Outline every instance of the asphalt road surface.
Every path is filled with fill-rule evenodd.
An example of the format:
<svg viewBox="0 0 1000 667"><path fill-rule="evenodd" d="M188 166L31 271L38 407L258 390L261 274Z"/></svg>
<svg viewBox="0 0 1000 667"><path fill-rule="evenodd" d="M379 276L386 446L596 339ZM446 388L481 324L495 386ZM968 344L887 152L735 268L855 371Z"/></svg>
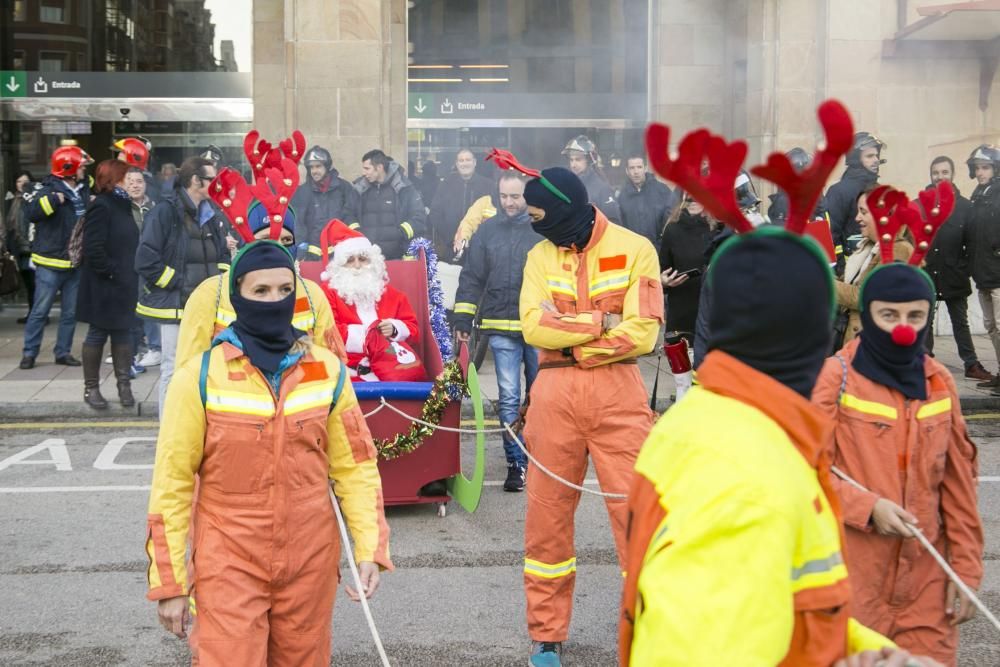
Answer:
<svg viewBox="0 0 1000 667"><path fill-rule="evenodd" d="M153 459L155 430L145 423L102 423L68 424L0 424L0 666L185 665L189 659L186 644L163 631L156 620L155 605L144 598L147 560L143 549L148 486ZM487 487L479 510L471 516L453 504L441 519L430 505L388 509L395 572L385 576L371 607L392 663L399 666L488 665L525 665L528 648L521 581L524 494L505 494L500 487L505 471L499 438L488 442ZM564 664L576 666L616 665L616 620L621 581L602 500L585 495L577 512L578 578L570 641L565 645ZM987 606L1000 614L1000 417L971 422L981 458L980 508L986 528L986 573L982 597ZM339 594L333 622L333 664L354 666L379 665L360 607ZM960 664L995 667L1000 664L1000 635L979 616L962 628Z"/></svg>

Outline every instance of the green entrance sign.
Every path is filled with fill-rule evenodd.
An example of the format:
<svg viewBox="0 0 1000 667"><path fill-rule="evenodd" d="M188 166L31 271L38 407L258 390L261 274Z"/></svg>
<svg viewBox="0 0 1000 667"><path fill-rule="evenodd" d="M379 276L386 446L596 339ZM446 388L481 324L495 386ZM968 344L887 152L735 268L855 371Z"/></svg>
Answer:
<svg viewBox="0 0 1000 667"><path fill-rule="evenodd" d="M25 97L27 93L26 71L2 71L0 74L0 97L4 98Z"/></svg>

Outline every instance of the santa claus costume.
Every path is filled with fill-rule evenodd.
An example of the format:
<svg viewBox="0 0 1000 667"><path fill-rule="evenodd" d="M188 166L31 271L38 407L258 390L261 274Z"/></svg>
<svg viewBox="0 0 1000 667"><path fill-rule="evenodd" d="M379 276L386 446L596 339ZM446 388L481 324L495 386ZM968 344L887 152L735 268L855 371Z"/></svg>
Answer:
<svg viewBox="0 0 1000 667"><path fill-rule="evenodd" d="M331 305L339 332L344 340L352 379L379 380L370 373L358 374L358 366L365 367L365 340L370 328L384 322L392 323L394 331L389 340L395 342L405 341L411 346L415 346L419 336L416 316L406 296L390 285L384 257L380 249L359 232L336 220L329 225L326 231L328 241L331 246L331 258L326 270L322 275L323 289ZM347 267L348 260L356 255L368 258L368 264L358 267Z"/></svg>

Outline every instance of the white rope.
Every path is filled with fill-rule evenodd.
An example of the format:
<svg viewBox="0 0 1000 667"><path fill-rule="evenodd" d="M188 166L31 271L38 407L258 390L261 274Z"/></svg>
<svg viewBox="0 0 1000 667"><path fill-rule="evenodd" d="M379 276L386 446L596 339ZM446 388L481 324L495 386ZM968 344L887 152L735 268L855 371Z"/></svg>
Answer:
<svg viewBox="0 0 1000 667"><path fill-rule="evenodd" d="M607 498L624 499L628 498L627 494L610 493L599 491L595 491L573 483L557 475L549 470L530 454L515 432L508 425L504 425L506 430L520 449L535 466L551 478L570 488L586 493Z"/></svg>
<svg viewBox="0 0 1000 667"><path fill-rule="evenodd" d="M384 397L380 397L381 406L371 413L367 414L373 414L382 408L386 408L416 423L435 429L449 432L469 434L488 433L503 433L505 428L479 429L466 429L449 427L438 425L422 420L407 413L387 402Z"/></svg>
<svg viewBox="0 0 1000 667"><path fill-rule="evenodd" d="M367 413L363 413L363 418L367 418L376 414L382 410L386 407L386 405L383 398L383 403L371 411Z"/></svg>
<svg viewBox="0 0 1000 667"><path fill-rule="evenodd" d="M933 546L923 533L917 526L904 522L911 533L924 547L928 551L951 580L961 591L983 614L996 629L1000 632L1000 621L980 600L976 595L961 579L948 563ZM861 491L871 494L869 490L835 466L831 466L831 471L847 483Z"/></svg>
<svg viewBox="0 0 1000 667"><path fill-rule="evenodd" d="M347 559L351 573L355 582L362 607L365 616L373 639L382 663L383 667L391 667L389 660L384 648L367 601L365 589L361 582L359 573L354 560L353 550L341 509L331 487L328 491L336 516L347 555Z"/></svg>

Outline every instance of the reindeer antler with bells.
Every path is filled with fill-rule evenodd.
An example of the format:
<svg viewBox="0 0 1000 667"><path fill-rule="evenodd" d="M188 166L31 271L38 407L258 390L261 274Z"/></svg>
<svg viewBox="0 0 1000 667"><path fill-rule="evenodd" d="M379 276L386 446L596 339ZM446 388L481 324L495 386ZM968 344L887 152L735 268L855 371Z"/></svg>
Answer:
<svg viewBox="0 0 1000 667"><path fill-rule="evenodd" d="M882 263L887 264L894 262L894 243L903 226L909 229L916 243L915 249L907 263L918 268L929 251L934 238L953 211L955 203L955 195L950 183L942 181L934 190L925 190L918 195L920 205L910 202L905 193L888 186L880 186L868 195L866 201L875 221Z"/></svg>
<svg viewBox="0 0 1000 667"><path fill-rule="evenodd" d="M675 155L669 155L670 127L654 122L646 130L646 146L651 166L661 177L676 184L704 207L712 216L740 233L752 230L753 226L744 215L736 201L734 185L747 153L747 143L741 140L730 143L706 129L695 130L682 139ZM786 156L780 153L771 154L767 162L751 169L751 173L774 183L789 195L789 214L785 229L800 235L807 225L828 177L850 148L854 128L845 108L836 100L828 100L819 107L818 115L827 139L821 144L811 165L801 173L797 173Z"/></svg>
<svg viewBox="0 0 1000 667"><path fill-rule="evenodd" d="M247 223L249 207L255 197L267 212L269 224L269 238L276 241L280 238L282 223L292 196L299 183L298 169L296 163L288 158L282 158L279 163L280 169L266 168L252 186L247 184L242 175L230 168L222 169L209 186L210 196L219 206L232 223L234 228L246 242L253 242L255 238Z"/></svg>
<svg viewBox="0 0 1000 667"><path fill-rule="evenodd" d="M493 160L498 167L502 169L510 169L515 170L531 178L538 179L541 184L554 195L569 205L572 200L542 175L541 171L523 166L511 152L494 147L486 159Z"/></svg>
<svg viewBox="0 0 1000 667"><path fill-rule="evenodd" d="M286 213L290 200L298 186L299 180L298 168L296 162L289 158L280 158L280 169L270 168L265 169L264 178L258 178L250 188L252 192L268 212L270 230L269 237L274 240L279 239L282 227L282 222Z"/></svg>
<svg viewBox="0 0 1000 667"><path fill-rule="evenodd" d="M247 223L249 207L253 199L253 193L241 175L233 169L227 167L220 171L210 184L209 193L212 200L218 204L237 232L247 242L253 242L255 238Z"/></svg>
<svg viewBox="0 0 1000 667"><path fill-rule="evenodd" d="M244 137L244 152L251 166L255 180L263 178L268 168L281 169L282 156L293 161L297 165L303 157L306 146L305 136L298 130L293 131L292 136L279 142L279 147L273 147L271 143L261 138L258 130L253 130Z"/></svg>

